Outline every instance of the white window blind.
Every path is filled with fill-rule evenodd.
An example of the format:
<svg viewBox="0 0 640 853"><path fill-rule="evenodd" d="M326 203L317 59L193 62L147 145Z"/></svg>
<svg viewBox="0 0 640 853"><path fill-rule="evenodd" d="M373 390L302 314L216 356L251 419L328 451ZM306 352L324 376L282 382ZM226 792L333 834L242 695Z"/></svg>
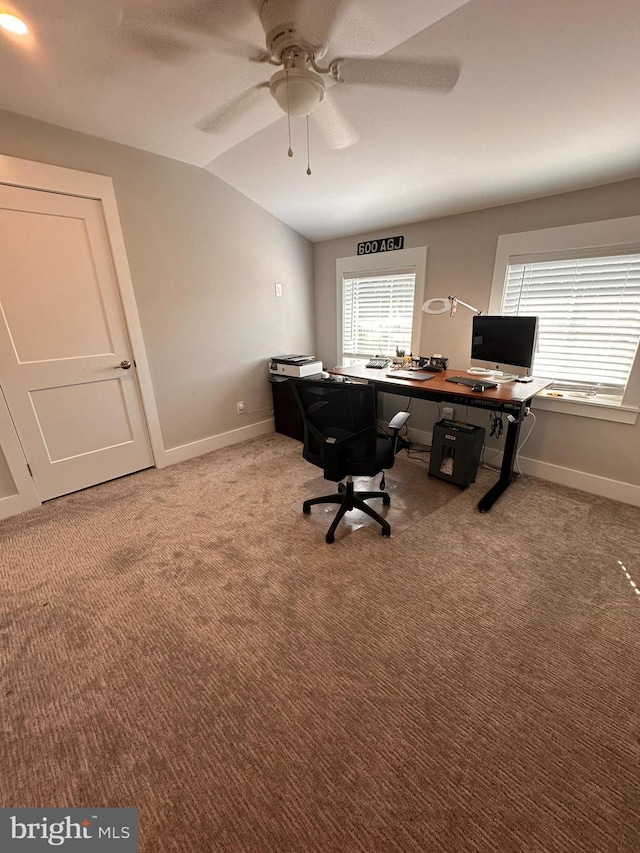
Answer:
<svg viewBox="0 0 640 853"><path fill-rule="evenodd" d="M554 379L554 388L621 397L624 393L640 340L640 253L622 255L557 259L509 264L502 308L504 315L535 315L539 317L539 341L534 366L535 375Z"/></svg>
<svg viewBox="0 0 640 853"><path fill-rule="evenodd" d="M415 284L415 273L372 276L364 276L345 278L343 284L343 357L366 358L379 354L394 355L397 347L409 354L411 347Z"/></svg>

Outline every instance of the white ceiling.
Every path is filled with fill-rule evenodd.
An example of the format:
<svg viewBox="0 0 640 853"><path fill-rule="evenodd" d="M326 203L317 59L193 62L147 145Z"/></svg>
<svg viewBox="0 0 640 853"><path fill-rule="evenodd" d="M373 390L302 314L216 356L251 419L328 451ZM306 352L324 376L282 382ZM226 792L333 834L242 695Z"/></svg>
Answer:
<svg viewBox="0 0 640 853"><path fill-rule="evenodd" d="M640 176L640 14L637 0L344 0L335 19L326 60L345 55L379 56L390 51L397 58L457 57L463 70L455 90L446 96L353 84L333 85L326 99L338 105L360 138L352 147L330 150L321 131L330 118L323 103L310 122L311 177L307 175L305 119L292 119L294 158L288 158L287 121L266 89L255 106L219 134L205 134L194 125L200 119L278 69L248 60L246 56L265 46L257 9L261 0L12 0L5 4L31 26L27 38L0 33L0 107L206 168L314 241ZM142 50L140 32L153 36L155 51ZM300 11L336 0L300 0ZM143 22L136 44L130 39L131 21ZM185 14L198 26L185 27Z"/></svg>

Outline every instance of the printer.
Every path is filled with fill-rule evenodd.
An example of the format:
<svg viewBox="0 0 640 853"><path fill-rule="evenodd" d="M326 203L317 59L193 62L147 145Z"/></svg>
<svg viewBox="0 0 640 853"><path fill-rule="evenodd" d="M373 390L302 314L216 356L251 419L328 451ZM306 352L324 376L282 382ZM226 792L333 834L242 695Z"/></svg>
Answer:
<svg viewBox="0 0 640 853"><path fill-rule="evenodd" d="M323 371L323 366L321 361L316 360L314 356L290 354L272 357L269 361L269 373L294 377L305 377L319 374Z"/></svg>

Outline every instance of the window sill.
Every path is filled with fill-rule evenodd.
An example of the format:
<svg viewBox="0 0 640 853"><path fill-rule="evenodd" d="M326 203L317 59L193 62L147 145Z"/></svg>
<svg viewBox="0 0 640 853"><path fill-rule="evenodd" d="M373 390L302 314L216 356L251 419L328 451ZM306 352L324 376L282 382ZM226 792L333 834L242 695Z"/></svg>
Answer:
<svg viewBox="0 0 640 853"><path fill-rule="evenodd" d="M558 396L553 397L541 395L536 395L531 402L534 410L542 410L571 415L628 424L636 424L640 408L607 401L597 401L592 398L588 399L571 398L565 391L562 397Z"/></svg>

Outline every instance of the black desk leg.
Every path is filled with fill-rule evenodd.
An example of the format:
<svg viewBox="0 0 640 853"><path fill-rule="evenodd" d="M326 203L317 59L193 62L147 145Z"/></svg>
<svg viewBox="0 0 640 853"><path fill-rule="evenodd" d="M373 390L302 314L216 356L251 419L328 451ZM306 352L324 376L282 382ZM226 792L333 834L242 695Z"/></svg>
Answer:
<svg viewBox="0 0 640 853"><path fill-rule="evenodd" d="M500 497L510 484L513 478L513 472L522 418L522 413L517 420L509 420L508 424L502 463L500 474L498 481L483 497L478 504L478 508L481 513L487 513L496 501Z"/></svg>

